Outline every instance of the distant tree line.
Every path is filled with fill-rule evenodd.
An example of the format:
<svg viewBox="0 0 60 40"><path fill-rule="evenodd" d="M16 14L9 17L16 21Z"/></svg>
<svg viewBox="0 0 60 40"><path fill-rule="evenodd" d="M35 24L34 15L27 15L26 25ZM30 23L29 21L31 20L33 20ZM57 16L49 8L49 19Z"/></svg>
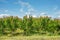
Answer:
<svg viewBox="0 0 60 40"><path fill-rule="evenodd" d="M29 36L32 35L60 35L60 19L54 19L56 18L53 19L50 17L47 16L45 17L40 16L42 17L35 17L29 16L29 18L26 17L28 16L24 16L23 19L16 16L15 17L13 16L9 16L11 17L6 17L0 18L0 35L6 35L10 36L14 35L12 36L17 35Z"/></svg>

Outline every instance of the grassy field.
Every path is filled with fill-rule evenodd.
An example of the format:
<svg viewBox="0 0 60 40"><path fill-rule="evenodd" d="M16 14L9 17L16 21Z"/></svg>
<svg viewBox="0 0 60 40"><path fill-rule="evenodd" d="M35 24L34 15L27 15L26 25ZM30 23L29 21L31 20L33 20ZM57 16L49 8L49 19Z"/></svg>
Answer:
<svg viewBox="0 0 60 40"><path fill-rule="evenodd" d="M60 40L60 36L15 36L9 37L5 36L1 36L0 39L1 40Z"/></svg>

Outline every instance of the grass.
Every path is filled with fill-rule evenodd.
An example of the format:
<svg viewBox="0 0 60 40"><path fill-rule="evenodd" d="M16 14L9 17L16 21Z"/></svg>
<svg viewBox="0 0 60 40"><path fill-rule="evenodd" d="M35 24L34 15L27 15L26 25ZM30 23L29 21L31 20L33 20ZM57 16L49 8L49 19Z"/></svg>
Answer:
<svg viewBox="0 0 60 40"><path fill-rule="evenodd" d="M0 40L60 40L60 36L14 36L10 37L6 36L2 36L1 35Z"/></svg>

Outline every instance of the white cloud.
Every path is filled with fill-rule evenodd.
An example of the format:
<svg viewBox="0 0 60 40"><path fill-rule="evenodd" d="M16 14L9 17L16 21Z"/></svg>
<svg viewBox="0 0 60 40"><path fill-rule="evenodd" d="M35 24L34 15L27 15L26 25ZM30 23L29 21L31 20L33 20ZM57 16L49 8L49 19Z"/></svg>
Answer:
<svg viewBox="0 0 60 40"><path fill-rule="evenodd" d="M54 14L52 14L53 18L59 18L60 12L59 8L58 10L59 6L54 6L53 11Z"/></svg>
<svg viewBox="0 0 60 40"><path fill-rule="evenodd" d="M19 2L22 6L22 7L26 6L28 8L32 7L31 6L28 2L18 1L18 4Z"/></svg>
<svg viewBox="0 0 60 40"><path fill-rule="evenodd" d="M0 14L0 18L6 17L11 15L8 14Z"/></svg>
<svg viewBox="0 0 60 40"><path fill-rule="evenodd" d="M60 15L59 15L55 18L60 19Z"/></svg>
<svg viewBox="0 0 60 40"><path fill-rule="evenodd" d="M60 16L57 17L60 18Z"/></svg>
<svg viewBox="0 0 60 40"><path fill-rule="evenodd" d="M35 10L35 9L31 7L31 8L28 9L28 11L32 12L36 12L38 10Z"/></svg>
<svg viewBox="0 0 60 40"><path fill-rule="evenodd" d="M55 16L53 17L57 16L55 17L58 18L60 17L60 10L56 10L58 11L55 11Z"/></svg>
<svg viewBox="0 0 60 40"><path fill-rule="evenodd" d="M30 2L24 2L21 0L16 1L18 2L14 2L14 4L18 4L22 6L23 7L27 6L26 7L28 8L32 6L28 3Z"/></svg>
<svg viewBox="0 0 60 40"><path fill-rule="evenodd" d="M58 8L58 6L54 6L53 11L56 11Z"/></svg>
<svg viewBox="0 0 60 40"><path fill-rule="evenodd" d="M24 2L19 0L18 2L21 5L20 12L23 13L27 15L27 14L32 14L35 13L37 11L28 2ZM26 14L26 13L28 13Z"/></svg>
<svg viewBox="0 0 60 40"><path fill-rule="evenodd" d="M8 12L8 10L3 10L6 12Z"/></svg>
<svg viewBox="0 0 60 40"><path fill-rule="evenodd" d="M20 1L19 3L22 5L22 9L19 11L23 11L26 15L33 14L37 13L35 14L39 13L38 10L36 10L28 3ZM48 14L44 12L43 12L39 14L42 16L46 16ZM27 11L25 12L22 10L24 5L25 7L26 5ZM34 17L38 17L36 15L32 15Z"/></svg>
<svg viewBox="0 0 60 40"><path fill-rule="evenodd" d="M56 14L60 15L60 11L59 9L56 13Z"/></svg>
<svg viewBox="0 0 60 40"><path fill-rule="evenodd" d="M39 14L42 16L47 15L47 13L43 12Z"/></svg>
<svg viewBox="0 0 60 40"><path fill-rule="evenodd" d="M0 10L1 13L3 11L1 10Z"/></svg>
<svg viewBox="0 0 60 40"><path fill-rule="evenodd" d="M8 12L8 10L6 9L1 9L0 12Z"/></svg>
<svg viewBox="0 0 60 40"><path fill-rule="evenodd" d="M21 9L24 9L28 12L33 11L34 11L34 10L31 5L27 2L20 1L17 3L21 4L21 8L22 7ZM26 8L27 9L25 9L25 8ZM21 10L21 11L22 11L23 10Z"/></svg>
<svg viewBox="0 0 60 40"><path fill-rule="evenodd" d="M20 12L24 12L23 7L22 9L21 7Z"/></svg>
<svg viewBox="0 0 60 40"><path fill-rule="evenodd" d="M36 15L32 15L32 17L38 17Z"/></svg>
<svg viewBox="0 0 60 40"><path fill-rule="evenodd" d="M54 16L47 14L49 13L43 12L41 14L40 12L39 18L40 16L44 17L49 16L47 17L52 17Z"/></svg>

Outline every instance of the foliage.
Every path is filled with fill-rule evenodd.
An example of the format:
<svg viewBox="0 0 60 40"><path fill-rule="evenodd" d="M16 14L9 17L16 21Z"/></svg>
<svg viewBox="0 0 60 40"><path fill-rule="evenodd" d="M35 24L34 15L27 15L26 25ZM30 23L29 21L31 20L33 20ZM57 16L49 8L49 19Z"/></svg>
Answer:
<svg viewBox="0 0 60 40"><path fill-rule="evenodd" d="M54 19L56 18L52 19L52 18L47 16L45 17L40 17L36 18L31 16L30 15L28 19L27 16L24 16L22 20L22 18L18 18L17 16L13 17L15 16L9 16L11 17L6 17L0 18L0 35L10 35L8 34L15 35L27 35L25 36L37 34L40 35L60 35L60 19Z"/></svg>

